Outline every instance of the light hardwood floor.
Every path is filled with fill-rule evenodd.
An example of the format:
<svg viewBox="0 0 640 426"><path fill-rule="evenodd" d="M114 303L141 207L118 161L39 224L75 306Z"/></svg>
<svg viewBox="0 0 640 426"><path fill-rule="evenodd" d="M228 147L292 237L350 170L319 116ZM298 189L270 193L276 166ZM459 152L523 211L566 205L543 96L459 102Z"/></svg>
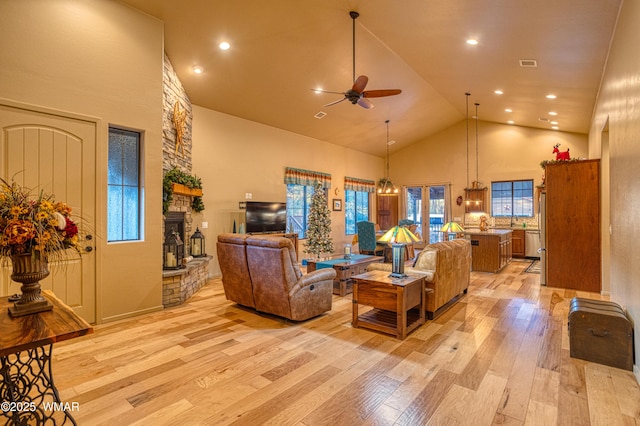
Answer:
<svg viewBox="0 0 640 426"><path fill-rule="evenodd" d="M351 328L351 296L335 298L332 312L305 323L294 323L245 309L226 301L220 280L213 280L183 306L96 327L93 335L54 345L54 377L63 401L80 403L80 412L73 413L79 425L264 425L420 425L424 424L513 425L640 425L640 388L631 372L570 358L567 328L568 305L575 292L539 286L539 275L523 272L528 263L512 262L500 275L473 273L469 293L438 319L429 321L402 341L372 331ZM596 294L580 293L580 297L601 298Z"/></svg>

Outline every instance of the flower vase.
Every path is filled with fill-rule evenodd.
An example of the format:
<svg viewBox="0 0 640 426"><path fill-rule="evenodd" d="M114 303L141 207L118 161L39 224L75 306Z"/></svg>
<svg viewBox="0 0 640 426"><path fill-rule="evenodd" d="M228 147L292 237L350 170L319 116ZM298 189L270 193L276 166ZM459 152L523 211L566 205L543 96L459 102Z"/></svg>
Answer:
<svg viewBox="0 0 640 426"><path fill-rule="evenodd" d="M22 284L21 289L21 295L19 300L15 302L13 307L9 307L9 312L12 317L22 316L51 310L53 306L50 302L41 295L41 286L39 281L45 278L49 275L48 262L44 256L35 256L30 253L25 253L11 256L13 270L11 275L11 279Z"/></svg>

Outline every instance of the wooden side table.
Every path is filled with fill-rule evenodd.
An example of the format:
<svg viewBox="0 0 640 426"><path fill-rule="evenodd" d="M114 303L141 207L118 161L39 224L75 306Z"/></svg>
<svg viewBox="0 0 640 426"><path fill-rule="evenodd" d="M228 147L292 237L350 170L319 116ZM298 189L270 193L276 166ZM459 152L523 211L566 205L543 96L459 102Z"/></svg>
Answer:
<svg viewBox="0 0 640 426"><path fill-rule="evenodd" d="M62 402L53 381L51 361L53 343L85 335L93 332L92 327L59 299L50 291L46 290L41 293L53 306L53 310L14 318L9 316L8 307L14 305L5 297L0 297L0 395L2 395L2 409L0 415L4 417L7 424L24 425L39 424L76 424L69 411L80 408L71 402Z"/></svg>
<svg viewBox="0 0 640 426"><path fill-rule="evenodd" d="M402 278L391 278L388 271L371 271L366 273L354 276L352 327L357 328L366 328L393 335L400 339L404 339L408 333L425 323L425 284L424 277L420 275L412 275ZM374 308L360 315L359 310L359 305L370 306Z"/></svg>

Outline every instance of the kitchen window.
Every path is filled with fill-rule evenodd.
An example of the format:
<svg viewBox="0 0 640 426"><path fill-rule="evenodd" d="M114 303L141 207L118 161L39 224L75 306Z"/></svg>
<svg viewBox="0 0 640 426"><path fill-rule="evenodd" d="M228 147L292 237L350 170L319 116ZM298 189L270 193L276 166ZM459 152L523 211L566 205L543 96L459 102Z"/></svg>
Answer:
<svg viewBox="0 0 640 426"><path fill-rule="evenodd" d="M515 180L513 181L504 181L492 182L491 187L491 201L492 211L491 213L493 217L534 217L533 198L533 180Z"/></svg>

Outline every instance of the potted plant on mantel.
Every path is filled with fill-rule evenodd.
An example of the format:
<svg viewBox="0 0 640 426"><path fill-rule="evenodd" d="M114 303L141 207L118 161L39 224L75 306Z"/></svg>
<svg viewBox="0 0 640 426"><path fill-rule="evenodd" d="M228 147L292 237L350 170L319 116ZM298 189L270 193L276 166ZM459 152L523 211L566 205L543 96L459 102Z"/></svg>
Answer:
<svg viewBox="0 0 640 426"><path fill-rule="evenodd" d="M31 191L14 182L10 183L0 178L0 259L4 263L10 260L12 264L12 272L11 279L22 284L21 295L11 296L9 300L15 301L14 306L9 308L10 315L16 317L51 310L53 305L41 295L40 281L49 275L48 260L66 260L74 251L79 257L80 251L78 229L75 223L70 219L71 209L67 204L55 201L54 196L40 191L38 195L32 195ZM67 249L74 249L70 253Z"/></svg>
<svg viewBox="0 0 640 426"><path fill-rule="evenodd" d="M175 167L166 172L163 179L163 214L167 213L173 199L173 194L189 196L193 197L191 207L197 214L205 209L202 199L202 188L201 179L196 176L188 174Z"/></svg>

